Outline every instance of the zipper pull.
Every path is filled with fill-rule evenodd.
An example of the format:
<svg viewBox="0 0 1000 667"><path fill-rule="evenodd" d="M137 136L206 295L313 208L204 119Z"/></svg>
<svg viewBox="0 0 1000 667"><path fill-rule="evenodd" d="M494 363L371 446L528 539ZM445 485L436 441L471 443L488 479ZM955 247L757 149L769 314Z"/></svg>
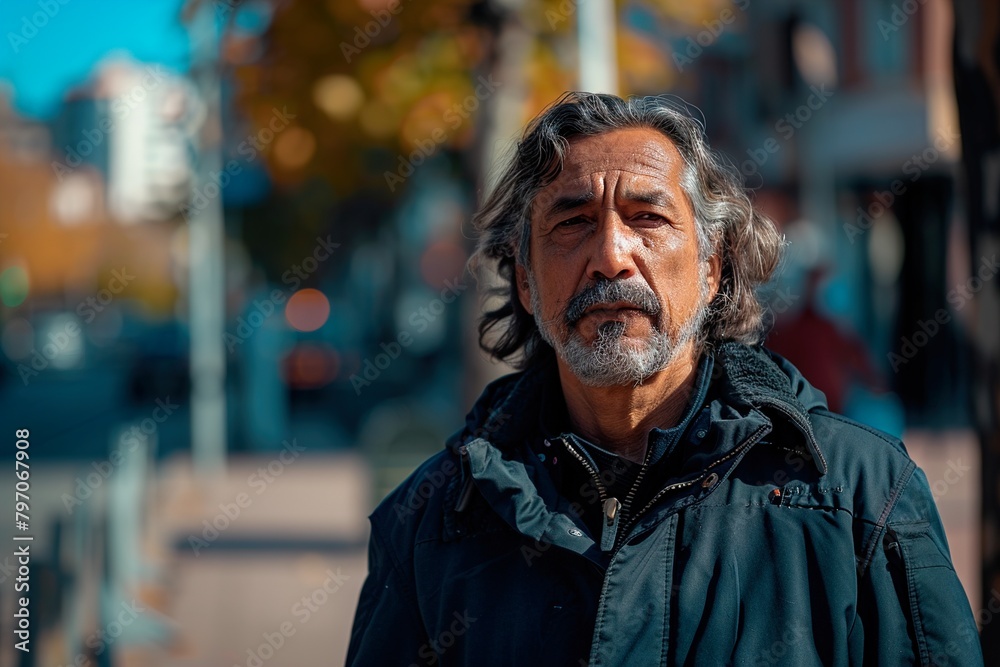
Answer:
<svg viewBox="0 0 1000 667"><path fill-rule="evenodd" d="M603 502L604 521L602 532L601 548L605 553L613 550L616 540L619 523L621 504L616 498L609 498Z"/></svg>
<svg viewBox="0 0 1000 667"><path fill-rule="evenodd" d="M471 497L473 478L471 472L468 467L469 456L466 445L462 445L459 449L460 455L460 464L462 469L462 473L465 479L456 504L455 511L459 513L464 512Z"/></svg>

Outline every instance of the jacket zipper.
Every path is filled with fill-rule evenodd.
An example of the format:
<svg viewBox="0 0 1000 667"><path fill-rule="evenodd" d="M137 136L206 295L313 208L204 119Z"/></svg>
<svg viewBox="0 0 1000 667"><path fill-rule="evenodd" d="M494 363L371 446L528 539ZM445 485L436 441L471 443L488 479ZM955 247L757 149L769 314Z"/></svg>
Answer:
<svg viewBox="0 0 1000 667"><path fill-rule="evenodd" d="M623 546L624 539L642 516L649 510L668 492L689 487L704 479L711 469L735 456L761 439L768 431L768 426L762 426L741 444L726 455L707 466L698 477L684 482L679 482L668 485L657 492L644 508L629 519L620 534L622 538L622 545L617 545L615 552Z"/></svg>
<svg viewBox="0 0 1000 667"><path fill-rule="evenodd" d="M469 465L470 456L467 449L467 445L464 444L459 447L460 459L460 465L462 469L463 476L465 477L455 508L456 512L464 512L470 500L473 484L473 479Z"/></svg>
<svg viewBox="0 0 1000 667"><path fill-rule="evenodd" d="M578 460L588 472L597 490L602 505L603 515L601 541L601 550L607 552L613 550L617 540L619 524L622 516L622 503L616 498L608 496L607 491L593 466L564 438L559 438L568 452Z"/></svg>
<svg viewBox="0 0 1000 667"><path fill-rule="evenodd" d="M622 516L627 518L636 494L641 485L643 479L649 466L649 460L652 453L652 448L647 445L646 451L638 473L626 496L626 499L621 512ZM616 544L612 544L609 550L613 551ZM626 534L623 530L616 537Z"/></svg>

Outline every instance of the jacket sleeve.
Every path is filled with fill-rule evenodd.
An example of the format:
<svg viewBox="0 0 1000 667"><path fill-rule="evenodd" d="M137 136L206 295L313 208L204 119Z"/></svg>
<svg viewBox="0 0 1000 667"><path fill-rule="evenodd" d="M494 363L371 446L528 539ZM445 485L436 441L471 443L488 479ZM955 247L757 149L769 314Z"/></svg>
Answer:
<svg viewBox="0 0 1000 667"><path fill-rule="evenodd" d="M347 667L405 667L425 660L421 653L433 654L420 615L411 579L403 575L400 564L381 538L377 521L373 517L369 551L369 572L362 589L355 616L346 661Z"/></svg>
<svg viewBox="0 0 1000 667"><path fill-rule="evenodd" d="M978 632L969 601L953 567L945 534L927 479L922 470L911 463L912 473L896 494L895 504L890 508L870 562L860 582L858 603L860 619L864 625L864 644L865 664L896 665L957 665L968 666L983 665Z"/></svg>

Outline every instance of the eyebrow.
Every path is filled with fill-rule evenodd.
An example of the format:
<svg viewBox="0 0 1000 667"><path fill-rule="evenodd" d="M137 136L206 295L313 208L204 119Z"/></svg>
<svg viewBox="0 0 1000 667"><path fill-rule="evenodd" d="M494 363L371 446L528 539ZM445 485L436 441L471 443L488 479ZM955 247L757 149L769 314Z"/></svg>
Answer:
<svg viewBox="0 0 1000 667"><path fill-rule="evenodd" d="M651 190L625 190L622 194L623 199L630 201L671 209L675 208L676 203L674 197L662 189L655 189Z"/></svg>
<svg viewBox="0 0 1000 667"><path fill-rule="evenodd" d="M596 197L593 190L585 193L563 196L556 198L548 207L543 214L547 217L554 216L577 208L593 201Z"/></svg>
<svg viewBox="0 0 1000 667"><path fill-rule="evenodd" d="M666 191L661 189L643 190L630 190L622 191L622 198L628 201L647 204L673 210L676 208L675 198ZM590 191L584 193L562 196L555 199L544 212L545 217L552 217L590 203L595 199L595 194Z"/></svg>

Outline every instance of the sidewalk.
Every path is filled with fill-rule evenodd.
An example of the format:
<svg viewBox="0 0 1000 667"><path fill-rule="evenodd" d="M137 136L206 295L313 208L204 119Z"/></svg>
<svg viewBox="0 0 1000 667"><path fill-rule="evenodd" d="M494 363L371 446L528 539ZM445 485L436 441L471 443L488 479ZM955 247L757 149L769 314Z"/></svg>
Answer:
<svg viewBox="0 0 1000 667"><path fill-rule="evenodd" d="M980 594L980 515L981 476L979 444L974 432L956 430L943 432L911 431L904 434L903 440L910 455L925 472L946 531L953 563L974 611L981 609Z"/></svg>
<svg viewBox="0 0 1000 667"><path fill-rule="evenodd" d="M367 568L367 515L370 511L370 476L367 465L355 454L303 457L283 466L279 475L267 474L278 469L276 454L270 458L231 459L225 480L204 489L198 485L186 460L166 464L154 494L160 518L155 533L164 536L168 597L165 613L177 622L175 643L170 649L141 664L165 667L214 667L225 665L308 667L342 664L346 654L351 622Z"/></svg>

